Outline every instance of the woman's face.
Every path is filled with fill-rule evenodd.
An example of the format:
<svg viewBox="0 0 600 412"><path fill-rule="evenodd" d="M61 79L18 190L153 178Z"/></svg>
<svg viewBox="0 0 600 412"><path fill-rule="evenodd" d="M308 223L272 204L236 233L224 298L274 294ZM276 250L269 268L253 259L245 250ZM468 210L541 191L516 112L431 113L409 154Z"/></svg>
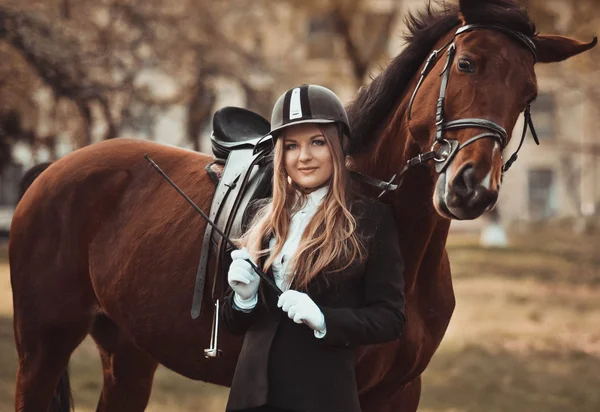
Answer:
<svg viewBox="0 0 600 412"><path fill-rule="evenodd" d="M284 151L284 165L287 173L294 183L295 183L303 189L309 191L322 185L329 180L333 172L333 165L331 152L328 144L319 127L315 124L308 124L293 125L287 129L283 137Z"/></svg>

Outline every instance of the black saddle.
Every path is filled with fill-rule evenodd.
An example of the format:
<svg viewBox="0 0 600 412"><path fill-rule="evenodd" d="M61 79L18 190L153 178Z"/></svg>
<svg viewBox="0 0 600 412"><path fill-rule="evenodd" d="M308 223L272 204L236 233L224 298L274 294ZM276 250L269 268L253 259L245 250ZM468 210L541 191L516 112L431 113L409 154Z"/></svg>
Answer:
<svg viewBox="0 0 600 412"><path fill-rule="evenodd" d="M230 151L234 149L251 148L259 150L268 145L272 145L272 138L268 134L270 130L270 122L258 114L249 110L243 108L228 106L219 110L214 114L213 121L213 132L211 136L212 146L214 155L219 159L227 159Z"/></svg>
<svg viewBox="0 0 600 412"><path fill-rule="evenodd" d="M273 171L272 162L273 143L270 134L270 123L260 115L246 109L235 107L224 107L215 113L213 120L213 132L211 137L216 163L224 164L224 168L213 197L209 217L229 239L241 236L246 209L251 201L271 196ZM203 239L192 306L192 318L196 318L200 315L203 304L204 284L207 276L209 257L215 257L215 264L211 270L212 284L213 288L211 294L214 303L223 297L227 289L226 274L229 266L231 249L227 243L211 226L207 224Z"/></svg>

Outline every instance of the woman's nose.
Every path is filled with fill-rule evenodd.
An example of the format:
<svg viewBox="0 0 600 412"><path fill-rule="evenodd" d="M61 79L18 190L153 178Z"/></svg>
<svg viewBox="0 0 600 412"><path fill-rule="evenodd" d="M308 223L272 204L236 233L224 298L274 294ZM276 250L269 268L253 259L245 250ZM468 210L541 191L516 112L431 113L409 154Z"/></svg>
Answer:
<svg viewBox="0 0 600 412"><path fill-rule="evenodd" d="M303 146L301 148L299 160L304 162L312 159L312 152L309 146Z"/></svg>

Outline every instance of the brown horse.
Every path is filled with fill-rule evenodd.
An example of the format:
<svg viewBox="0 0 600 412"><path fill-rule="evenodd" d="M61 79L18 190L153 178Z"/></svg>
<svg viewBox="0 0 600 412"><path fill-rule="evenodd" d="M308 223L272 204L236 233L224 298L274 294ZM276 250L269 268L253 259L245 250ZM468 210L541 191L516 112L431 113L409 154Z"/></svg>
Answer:
<svg viewBox="0 0 600 412"><path fill-rule="evenodd" d="M68 405L66 370L71 353L89 333L95 339L101 355L105 379L97 411L142 411L147 405L155 369L160 364L190 378L229 386L241 342L221 331L223 358L206 360L202 351L209 344L213 308L207 292L201 317L194 321L189 314L202 233L206 224L143 159L146 152L207 212L215 186L203 168L213 159L207 155L144 141L117 139L79 149L49 166L29 187L18 206L12 222L9 249L14 305L14 322L19 361L16 391L16 411L27 412L58 410ZM583 43L565 37L537 35L531 19L511 0L462 0L458 7L442 12L430 12L410 20L411 36L407 47L378 78L360 92L349 110L357 142L353 156L355 170L383 179L399 172L407 160L428 150L436 140L439 173L432 167L416 167L405 173L399 189L383 198L394 205L406 267L407 325L404 337L392 343L362 348L357 360L357 375L364 412L416 411L420 396L421 375L441 341L454 309L454 297L445 245L451 218L475 218L496 202L502 174L502 149L520 114L537 93L534 63L561 61L595 46L595 42ZM427 56L433 48L445 50L432 59L409 111L409 103ZM445 127L436 126L436 101L443 94L441 122ZM482 24L456 36L457 28L466 24ZM468 144L455 152L454 143Z"/></svg>

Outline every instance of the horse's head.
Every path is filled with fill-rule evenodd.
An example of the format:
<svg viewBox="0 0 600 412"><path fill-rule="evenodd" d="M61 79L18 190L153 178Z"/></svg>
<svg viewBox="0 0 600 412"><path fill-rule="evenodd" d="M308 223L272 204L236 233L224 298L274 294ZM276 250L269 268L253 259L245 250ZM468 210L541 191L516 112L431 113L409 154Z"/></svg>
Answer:
<svg viewBox="0 0 600 412"><path fill-rule="evenodd" d="M507 162L503 161L502 151L507 145L520 113L524 112L528 120L529 105L538 93L534 64L561 61L591 48L596 44L596 39L589 43L583 43L566 37L535 34L535 27L524 12L516 9L513 0L461 0L459 5L462 23L459 29L455 28L437 43L436 50L424 66L420 81L413 94L407 115L410 133L422 152L436 151L436 180L433 202L437 211L444 217L458 219L473 219L495 205ZM531 122L525 121L525 128Z"/></svg>

